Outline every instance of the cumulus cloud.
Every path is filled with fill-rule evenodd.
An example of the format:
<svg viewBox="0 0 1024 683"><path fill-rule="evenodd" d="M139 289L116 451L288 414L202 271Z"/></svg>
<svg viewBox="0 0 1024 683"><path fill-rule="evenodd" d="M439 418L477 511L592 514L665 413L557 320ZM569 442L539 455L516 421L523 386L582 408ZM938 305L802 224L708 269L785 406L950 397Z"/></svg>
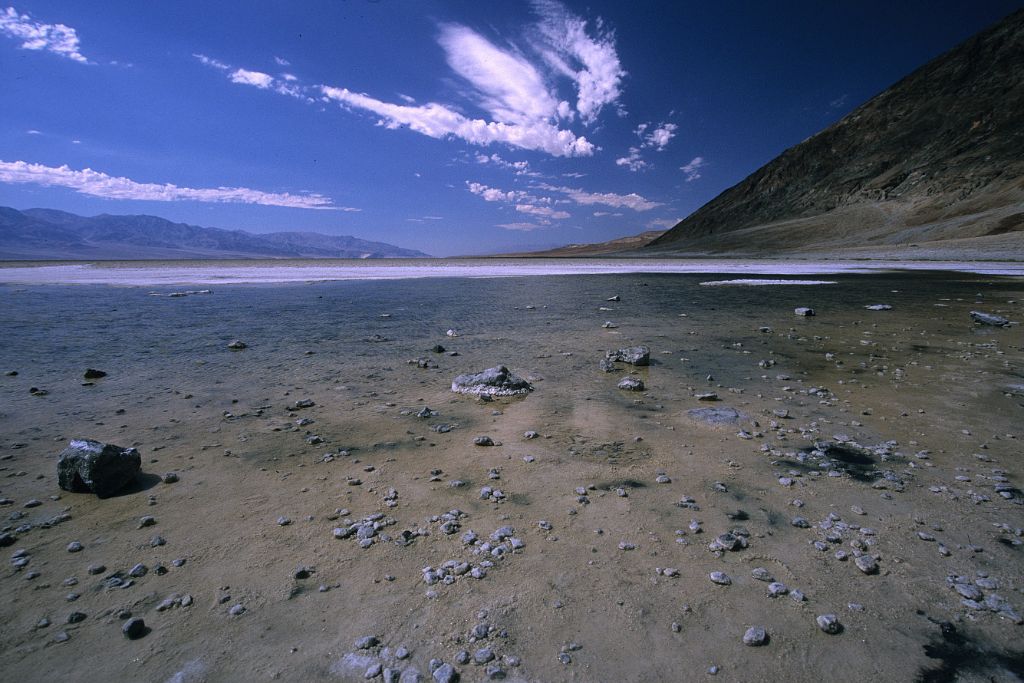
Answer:
<svg viewBox="0 0 1024 683"><path fill-rule="evenodd" d="M487 186L480 183L467 181L467 190L489 202L499 202L512 205L517 212L523 213L539 217L542 224L549 224L553 220L562 220L570 217L569 213L563 210L558 210L551 207L553 201L551 197L536 196L520 190L511 190L507 191Z"/></svg>
<svg viewBox="0 0 1024 683"><path fill-rule="evenodd" d="M687 164L680 168L686 175L685 182L691 182L700 178L701 176L700 169L707 165L702 157L698 156L693 159Z"/></svg>
<svg viewBox="0 0 1024 683"><path fill-rule="evenodd" d="M554 220L562 220L570 217L569 213L561 210L557 210L547 206L539 206L531 204L515 204L516 211L524 213L543 217Z"/></svg>
<svg viewBox="0 0 1024 683"><path fill-rule="evenodd" d="M75 29L63 24L48 24L33 20L29 14L19 14L12 6L0 11L0 33L22 41L20 48L30 50L44 50L83 64L90 64L89 60L79 51L79 39Z"/></svg>
<svg viewBox="0 0 1024 683"><path fill-rule="evenodd" d="M675 136L675 132L678 128L677 124L669 123L662 123L644 137L643 147L649 147L654 148L658 151L662 151L669 142ZM642 129L638 129L638 134L642 134Z"/></svg>
<svg viewBox="0 0 1024 683"><path fill-rule="evenodd" d="M650 164L642 159L641 150L636 147L629 147L628 156L617 158L615 163L620 166L626 166L631 172L636 172L647 168Z"/></svg>
<svg viewBox="0 0 1024 683"><path fill-rule="evenodd" d="M229 77L232 82L240 84L251 85L261 89L269 89L273 84L274 78L268 74L239 68L232 72Z"/></svg>
<svg viewBox="0 0 1024 683"><path fill-rule="evenodd" d="M0 160L0 182L18 184L34 184L49 187L65 187L86 195L114 199L154 201L191 201L215 203L236 203L308 209L319 209L349 211L360 211L356 208L335 206L330 198L317 193L270 193L243 187L198 188L180 187L174 184L140 183L125 177L115 177L89 168L74 170L65 165L53 167L21 161L7 162Z"/></svg>

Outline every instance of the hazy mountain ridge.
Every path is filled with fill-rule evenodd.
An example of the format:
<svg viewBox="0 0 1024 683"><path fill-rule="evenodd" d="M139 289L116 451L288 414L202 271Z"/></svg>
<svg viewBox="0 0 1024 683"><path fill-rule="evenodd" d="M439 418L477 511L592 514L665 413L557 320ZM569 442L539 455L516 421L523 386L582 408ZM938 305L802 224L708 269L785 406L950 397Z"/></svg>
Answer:
<svg viewBox="0 0 1024 683"><path fill-rule="evenodd" d="M759 252L858 247L1006 235L1024 231L1024 76L1024 13L1022 9L915 71L833 125L788 150L690 215L648 246L646 251L693 252Z"/></svg>
<svg viewBox="0 0 1024 683"><path fill-rule="evenodd" d="M22 211L0 206L0 260L44 259L76 260L87 259L252 258L419 258L429 256L421 252L348 236L336 236L310 232L283 232L256 234L245 231L203 227L180 223L149 215L102 215L86 217L51 209L29 209Z"/></svg>

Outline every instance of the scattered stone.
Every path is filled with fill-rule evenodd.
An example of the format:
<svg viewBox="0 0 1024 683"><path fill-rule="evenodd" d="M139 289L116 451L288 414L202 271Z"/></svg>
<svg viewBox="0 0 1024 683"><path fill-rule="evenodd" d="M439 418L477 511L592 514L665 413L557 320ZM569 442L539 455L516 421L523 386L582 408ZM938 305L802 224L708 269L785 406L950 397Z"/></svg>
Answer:
<svg viewBox="0 0 1024 683"><path fill-rule="evenodd" d="M377 646L380 642L378 638L372 635L368 635L359 638L355 643L355 647L358 649L370 649Z"/></svg>
<svg viewBox="0 0 1024 683"><path fill-rule="evenodd" d="M887 304L874 304L865 306L865 309L871 311L885 311L892 310L892 306Z"/></svg>
<svg viewBox="0 0 1024 683"><path fill-rule="evenodd" d="M710 573L709 577L712 582L719 585L731 585L732 581L730 577L723 572L719 571L714 571Z"/></svg>
<svg viewBox="0 0 1024 683"><path fill-rule="evenodd" d="M650 362L650 349L646 346L634 346L606 352L605 360L616 362L622 362L636 366L648 366Z"/></svg>
<svg viewBox="0 0 1024 683"><path fill-rule="evenodd" d="M67 552L74 553L80 552L84 546L78 541L71 541L66 548Z"/></svg>
<svg viewBox="0 0 1024 683"><path fill-rule="evenodd" d="M977 311L970 311L970 316L975 322L987 325L1004 327L1009 325L1010 323L1009 319L998 315Z"/></svg>
<svg viewBox="0 0 1024 683"><path fill-rule="evenodd" d="M818 626L824 633L832 635L840 633L843 628L836 614L824 614L816 617L816 622Z"/></svg>
<svg viewBox="0 0 1024 683"><path fill-rule="evenodd" d="M628 391L645 391L645 386L643 381L635 377L630 376L622 379L617 385L617 389Z"/></svg>
<svg viewBox="0 0 1024 683"><path fill-rule="evenodd" d="M879 568L878 567L877 561L873 556L865 554L855 558L854 561L855 565L865 574L871 575L877 573Z"/></svg>
<svg viewBox="0 0 1024 683"><path fill-rule="evenodd" d="M496 444L491 437L484 435L478 436L474 439L474 445L484 447L494 446Z"/></svg>
<svg viewBox="0 0 1024 683"><path fill-rule="evenodd" d="M759 626L752 626L746 630L743 636L743 644L750 646L761 646L766 644L768 640L768 635L765 629Z"/></svg>
<svg viewBox="0 0 1024 683"><path fill-rule="evenodd" d="M794 310L794 314L798 316L807 317L816 316L814 309L807 307L799 307Z"/></svg>
<svg viewBox="0 0 1024 683"><path fill-rule="evenodd" d="M164 484L168 484L175 483L179 481L179 475L174 472L169 472L164 474L162 480Z"/></svg>
<svg viewBox="0 0 1024 683"><path fill-rule="evenodd" d="M247 344L237 339L232 341L227 344L227 348L234 350L241 350L247 348Z"/></svg>
<svg viewBox="0 0 1024 683"><path fill-rule="evenodd" d="M451 390L456 393L469 394L481 396L510 396L525 395L532 391L534 387L525 380L515 375L505 366L499 365L475 374L465 374L456 376L451 385Z"/></svg>
<svg viewBox="0 0 1024 683"><path fill-rule="evenodd" d="M135 640L144 636L148 631L144 621L142 618L129 618L122 626L122 632L124 636L130 640Z"/></svg>
<svg viewBox="0 0 1024 683"><path fill-rule="evenodd" d="M61 489L74 492L91 492L102 498L109 497L122 489L136 477L141 470L141 456L135 448L126 448L91 440L72 440L67 448L59 454L58 465L58 483Z"/></svg>

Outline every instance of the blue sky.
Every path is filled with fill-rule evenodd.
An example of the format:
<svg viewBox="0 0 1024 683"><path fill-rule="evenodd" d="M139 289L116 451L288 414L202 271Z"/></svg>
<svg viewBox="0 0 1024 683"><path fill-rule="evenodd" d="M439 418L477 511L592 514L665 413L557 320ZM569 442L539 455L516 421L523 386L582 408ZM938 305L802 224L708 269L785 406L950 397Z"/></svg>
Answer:
<svg viewBox="0 0 1024 683"><path fill-rule="evenodd" d="M794 144L825 127L925 62L1021 6L1020 0L898 2L506 2L325 0L321 2L73 2L22 0L11 6L0 1L0 206L57 208L85 215L146 213L200 225L253 231L310 230L383 241L439 255L491 253L611 239L671 225Z"/></svg>

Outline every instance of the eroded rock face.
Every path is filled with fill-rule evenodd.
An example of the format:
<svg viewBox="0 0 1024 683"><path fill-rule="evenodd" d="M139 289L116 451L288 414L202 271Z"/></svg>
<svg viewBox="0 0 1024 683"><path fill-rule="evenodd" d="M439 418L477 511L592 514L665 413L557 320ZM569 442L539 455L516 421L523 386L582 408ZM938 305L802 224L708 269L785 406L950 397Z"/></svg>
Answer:
<svg viewBox="0 0 1024 683"><path fill-rule="evenodd" d="M67 448L59 454L58 467L58 482L61 489L74 492L93 492L102 498L110 496L122 489L135 478L141 469L141 456L135 448L125 448L96 441L84 440L72 440Z"/></svg>
<svg viewBox="0 0 1024 683"><path fill-rule="evenodd" d="M510 396L525 395L533 390L532 385L522 378L515 375L505 366L499 365L474 374L465 374L457 376L452 383L452 392L477 395L502 396Z"/></svg>

